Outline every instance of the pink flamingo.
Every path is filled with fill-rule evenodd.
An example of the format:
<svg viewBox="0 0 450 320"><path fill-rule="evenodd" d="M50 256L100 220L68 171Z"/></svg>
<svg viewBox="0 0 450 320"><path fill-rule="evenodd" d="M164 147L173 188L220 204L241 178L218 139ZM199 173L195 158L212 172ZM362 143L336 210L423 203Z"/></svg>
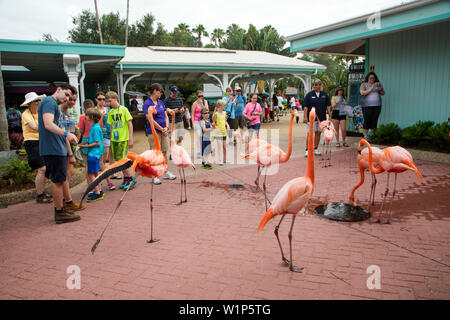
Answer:
<svg viewBox="0 0 450 320"><path fill-rule="evenodd" d="M322 159L323 161L325 157L328 152L328 166L325 162L324 168L325 167L331 166L331 143L333 139L337 134L333 124L330 120L325 120L321 122L320 123L321 130L322 132L324 137L323 146L323 153Z"/></svg>
<svg viewBox="0 0 450 320"><path fill-rule="evenodd" d="M171 152L172 160L179 169L180 177L181 191L180 202L176 205L180 205L183 203L187 202L186 179L184 169L187 167L191 167L195 168L194 164L193 164L189 155L185 149L181 146L177 145L175 139L175 121L174 123L175 116L175 112L173 111L171 112L172 118L171 143ZM182 198L183 192L183 186L184 185L185 199L184 202Z"/></svg>
<svg viewBox="0 0 450 320"><path fill-rule="evenodd" d="M314 132L313 127L316 114L315 112L315 108L312 108L309 115L309 120L308 149L308 153L306 173L304 177L295 178L287 182L278 192L273 200L272 204L263 217L259 225L258 230L259 231L263 229L267 222L277 215L282 215L279 223L275 228L274 234L275 233L281 251L283 263L284 262L289 265L291 271L296 272L302 272L303 268L296 267L293 265L292 254L292 232L296 216L299 211L305 207L313 192L314 188L314 140L313 136ZM278 232L280 225L286 215L287 214L292 214L293 216L289 234L288 234L290 250L290 260L286 259L279 239Z"/></svg>
<svg viewBox="0 0 450 320"><path fill-rule="evenodd" d="M357 157L359 172L360 170L360 179L359 183L354 186L349 196L349 200L352 201L354 206L357 205L355 201L354 194L356 190L364 183L365 177L365 170L369 168L369 149L365 148ZM370 212L371 205L374 205L374 200L375 192L377 181L376 177L374 173L370 171L372 179L371 189L369 198L368 211ZM379 167L379 159L383 154L382 150L376 147L371 147L372 151L372 156L374 164Z"/></svg>
<svg viewBox="0 0 450 320"><path fill-rule="evenodd" d="M371 146L365 139L361 139L358 151L363 144L367 145L369 150L369 166L371 171L376 174L385 171L388 173L387 184L379 214L377 219L372 219L371 222L391 223L392 209L392 203L396 193L397 174L409 170L414 171L420 180L424 179L413 162L413 159L410 153L405 149L399 146L389 147L382 150L383 153L379 159L379 168L375 168L373 164L373 155ZM389 177L390 173L395 173L394 189L393 191L389 209L388 219L381 221L380 218L382 214L385 201L389 191Z"/></svg>
<svg viewBox="0 0 450 320"><path fill-rule="evenodd" d="M159 241L159 239L153 239L153 178L160 178L167 170L167 165L163 154L161 150L159 140L153 124L153 114L157 114L154 107L150 107L149 110L150 124L155 144L155 149L145 151L139 155L129 152L126 156L126 158L114 163L114 164L105 169L87 188L80 201L80 205L87 194L97 186L103 180L115 173L131 167L135 173L135 178L140 175L152 179L150 201L151 223L151 238L146 242L151 243ZM120 206L126 194L131 188L128 188L119 201L113 213L109 219L107 224L96 243L92 247L91 252L94 253L103 235L116 212Z"/></svg>
<svg viewBox="0 0 450 320"><path fill-rule="evenodd" d="M244 156L244 158L250 158L254 160L258 163L258 174L255 183L259 189L258 181L263 169L266 168L266 174L264 177L263 190L265 197L266 211L267 209L267 202L271 202L267 199L266 184L267 171L272 165L276 165L287 162L290 158L292 151L292 135L293 121L298 111L294 110L291 115L289 128L288 148L286 154L282 149L277 146L268 143L262 140L258 140L251 145L249 143L249 153ZM250 153L251 149L254 152Z"/></svg>

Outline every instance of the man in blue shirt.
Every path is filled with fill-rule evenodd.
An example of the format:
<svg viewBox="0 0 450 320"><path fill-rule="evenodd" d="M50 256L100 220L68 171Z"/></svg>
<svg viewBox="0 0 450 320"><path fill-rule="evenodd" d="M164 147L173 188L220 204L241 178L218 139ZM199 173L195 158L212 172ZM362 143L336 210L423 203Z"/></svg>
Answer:
<svg viewBox="0 0 450 320"><path fill-rule="evenodd" d="M242 91L240 87L235 90L236 103L235 118L237 122L237 124L240 129L244 129L245 125L245 120L243 114L244 108L245 110L246 101L245 97L242 95Z"/></svg>
<svg viewBox="0 0 450 320"><path fill-rule="evenodd" d="M313 90L307 93L303 102L304 112L304 117L303 122L308 124L309 115L309 111L314 107L318 118L320 122L326 120L327 120L326 114L328 113L331 120L331 101L327 93L321 90L321 80L316 78L313 82ZM315 147L314 154L317 155L322 155L318 150L318 146L320 141L321 133L321 129L317 119L314 124L314 133L315 131L314 142ZM307 148L308 150L307 139L306 142L306 148L305 157L307 157ZM309 124L307 127L307 133L309 128Z"/></svg>
<svg viewBox="0 0 450 320"><path fill-rule="evenodd" d="M55 210L55 222L58 224L80 220L80 216L76 215L71 211L66 209L63 204L63 195L65 199L71 199L70 193L68 188L64 188L64 184L67 183L66 178L66 169L68 153L68 146L70 142L79 143L75 135L65 130L64 127L63 115L58 105L66 102L72 95L76 93L76 89L68 84L64 84L58 87L54 94L43 99L38 107L39 150L40 154L43 158L46 165L46 171L45 176L51 179L52 183L52 195L54 200Z"/></svg>

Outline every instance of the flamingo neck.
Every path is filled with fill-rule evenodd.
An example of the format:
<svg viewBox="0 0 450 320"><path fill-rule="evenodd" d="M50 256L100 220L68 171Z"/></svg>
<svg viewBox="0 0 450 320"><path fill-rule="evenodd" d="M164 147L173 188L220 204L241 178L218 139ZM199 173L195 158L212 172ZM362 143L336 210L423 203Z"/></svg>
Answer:
<svg viewBox="0 0 450 320"><path fill-rule="evenodd" d="M373 173L378 174L384 171L384 169L382 169L380 163L378 169L374 167L373 162L373 156L372 149L370 145L365 139L361 139L360 144L360 146L365 145L368 147L369 153L369 165L370 169Z"/></svg>
<svg viewBox="0 0 450 320"><path fill-rule="evenodd" d="M156 132L153 121L153 109L148 111L149 112L150 120L152 121L149 121L154 141L155 146L155 150L161 150L160 145L160 144L157 133Z"/></svg>
<svg viewBox="0 0 450 320"><path fill-rule="evenodd" d="M314 121L315 119L310 117L309 125L308 142L308 155L307 162L306 173L305 177L309 178L312 182L314 185Z"/></svg>
<svg viewBox="0 0 450 320"><path fill-rule="evenodd" d="M292 134L293 122L295 114L293 113L292 112L289 127L289 128L288 147L287 152L281 156L281 161L279 162L287 162L289 159L291 155L292 151Z"/></svg>

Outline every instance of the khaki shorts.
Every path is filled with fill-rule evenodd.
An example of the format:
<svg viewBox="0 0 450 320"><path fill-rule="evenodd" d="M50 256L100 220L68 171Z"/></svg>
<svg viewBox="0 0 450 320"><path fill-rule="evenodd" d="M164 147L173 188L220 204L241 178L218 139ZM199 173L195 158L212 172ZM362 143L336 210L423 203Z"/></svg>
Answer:
<svg viewBox="0 0 450 320"><path fill-rule="evenodd" d="M168 151L169 147L169 142L170 136L163 136L162 133L157 133L158 139L161 147L161 151L164 153ZM153 136L154 135L150 134L147 136L150 149L154 149L155 147Z"/></svg>
<svg viewBox="0 0 450 320"><path fill-rule="evenodd" d="M318 121L315 121L314 124L314 132L321 132L321 130L320 125ZM309 121L307 124L307 134L309 131Z"/></svg>

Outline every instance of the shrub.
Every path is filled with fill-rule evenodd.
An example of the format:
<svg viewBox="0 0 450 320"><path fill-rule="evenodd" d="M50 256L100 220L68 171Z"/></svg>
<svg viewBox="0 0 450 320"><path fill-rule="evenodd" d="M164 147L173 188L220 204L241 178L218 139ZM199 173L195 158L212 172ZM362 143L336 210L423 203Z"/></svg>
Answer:
<svg viewBox="0 0 450 320"><path fill-rule="evenodd" d="M450 152L450 139L449 135L450 127L450 123L448 122L444 122L440 124L437 124L431 128L430 127L429 134L431 140L431 144L435 147L445 152Z"/></svg>
<svg viewBox="0 0 450 320"><path fill-rule="evenodd" d="M400 133L401 131L398 125L393 123L389 123L391 124L383 125L383 124L378 127L375 133L375 140L377 143L386 144L397 144L400 138Z"/></svg>
<svg viewBox="0 0 450 320"><path fill-rule="evenodd" d="M0 169L5 177L8 181L10 185L23 185L34 181L33 177L30 174L32 171L27 161L23 161L19 159L13 159L6 163L0 164Z"/></svg>
<svg viewBox="0 0 450 320"><path fill-rule="evenodd" d="M421 148L427 148L431 146L431 139L429 131L433 127L434 123L433 121L426 121L424 122L420 121L415 124L402 130L401 131L401 135L400 144L406 146L415 146Z"/></svg>

